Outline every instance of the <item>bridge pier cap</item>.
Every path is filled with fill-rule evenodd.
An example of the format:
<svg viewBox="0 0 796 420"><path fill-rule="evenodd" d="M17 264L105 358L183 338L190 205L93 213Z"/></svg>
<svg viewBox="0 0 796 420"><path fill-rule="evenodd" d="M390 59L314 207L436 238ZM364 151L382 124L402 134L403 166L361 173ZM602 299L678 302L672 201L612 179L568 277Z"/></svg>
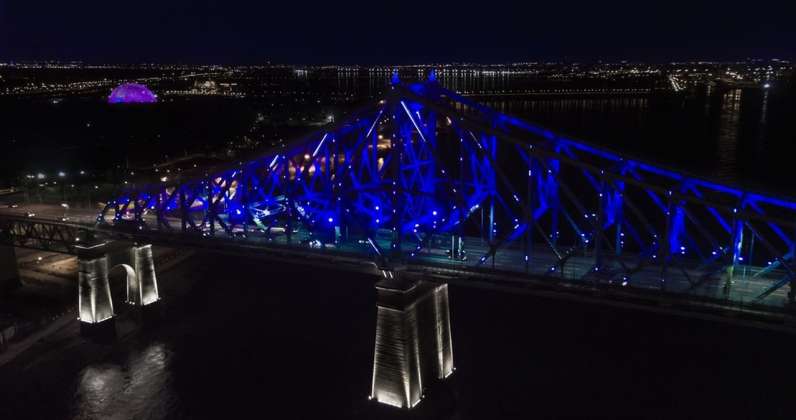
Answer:
<svg viewBox="0 0 796 420"><path fill-rule="evenodd" d="M106 255L107 251L107 242L103 241L91 241L93 242L88 242L75 246L77 254L79 260L84 259L91 259L100 258Z"/></svg>
<svg viewBox="0 0 796 420"><path fill-rule="evenodd" d="M384 279L376 284L377 296L377 322L372 383L370 399L383 404L408 409L415 407L421 400L430 380L447 378L454 371L450 328L447 284L443 284L413 279L408 275L398 279Z"/></svg>

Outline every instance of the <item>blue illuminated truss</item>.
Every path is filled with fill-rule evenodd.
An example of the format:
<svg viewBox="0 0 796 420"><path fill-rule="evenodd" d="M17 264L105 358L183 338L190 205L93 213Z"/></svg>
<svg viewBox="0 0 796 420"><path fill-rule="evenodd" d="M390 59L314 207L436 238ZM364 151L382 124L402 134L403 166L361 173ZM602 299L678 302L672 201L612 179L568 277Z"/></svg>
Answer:
<svg viewBox="0 0 796 420"><path fill-rule="evenodd" d="M712 298L761 302L794 281L793 262L796 233L796 203L704 180L626 157L561 135L486 107L440 86L431 75L427 81L406 85L395 78L387 98L341 122L258 158L195 178L179 177L167 182L130 189L109 202L97 219L103 223L135 222L140 229L168 230L202 236L261 237L269 241L328 249L367 250L386 266L387 262L444 259L455 266L510 271L567 280L661 289L672 292L700 294Z"/></svg>

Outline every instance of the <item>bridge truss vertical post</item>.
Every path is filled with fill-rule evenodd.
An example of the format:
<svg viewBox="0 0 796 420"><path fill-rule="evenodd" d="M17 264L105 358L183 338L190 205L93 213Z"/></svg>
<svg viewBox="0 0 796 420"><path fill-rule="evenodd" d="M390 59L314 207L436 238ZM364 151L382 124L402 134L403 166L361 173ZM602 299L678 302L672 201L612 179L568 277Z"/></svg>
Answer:
<svg viewBox="0 0 796 420"><path fill-rule="evenodd" d="M663 290L666 288L666 277L668 265L668 261L670 257L671 235L672 216L674 211L673 204L673 193L671 190L667 192L667 201L665 215L665 226L662 239L658 243L658 254L660 258L660 266L659 281L660 289Z"/></svg>
<svg viewBox="0 0 796 420"><path fill-rule="evenodd" d="M594 243L594 270L599 271L602 267L602 246L603 236L602 232L605 215L605 208L607 200L607 186L604 172L601 171L599 182L598 207L594 223L593 239Z"/></svg>
<svg viewBox="0 0 796 420"><path fill-rule="evenodd" d="M180 212L181 226L181 230L184 234L187 231L188 223L189 212L187 207L188 203L186 201L186 196L185 192L183 188L179 188L179 202ZM160 201L160 197L158 206L161 207Z"/></svg>
<svg viewBox="0 0 796 420"><path fill-rule="evenodd" d="M743 259L742 254L744 230L744 222L738 213L738 209L736 207L733 211L732 227L733 225L732 244L732 259L731 264L727 269L727 273L723 290L724 298L729 299L731 295L732 289L734 282L735 272L738 265Z"/></svg>
<svg viewBox="0 0 796 420"><path fill-rule="evenodd" d="M550 188L551 197L550 204L551 227L550 236L552 246L555 247L558 245L559 233L559 218L561 210L561 202L559 194L559 188L560 188L558 175L559 165L557 159L550 159L547 168L548 175L547 173L548 180L546 183L548 188ZM563 276L564 269L562 264L561 273Z"/></svg>
<svg viewBox="0 0 796 420"><path fill-rule="evenodd" d="M490 178L490 190L489 213L488 218L489 222L488 231L488 237L490 246L494 246L495 224L495 198L497 191L496 181L493 174ZM492 135L486 136L487 150L491 157L491 162L497 162L497 141L496 136ZM495 259L493 255L493 267Z"/></svg>
<svg viewBox="0 0 796 420"><path fill-rule="evenodd" d="M209 231L210 236L214 236L215 230L214 188L215 182L209 175L206 181L207 197L207 207L203 223L207 224L209 221Z"/></svg>
<svg viewBox="0 0 796 420"><path fill-rule="evenodd" d="M245 237L248 233L249 224L252 217L251 213L249 210L251 201L250 185L248 179L245 175L245 168L240 168L240 176L238 181L237 190L241 195L242 208L244 209L242 223L243 234Z"/></svg>
<svg viewBox="0 0 796 420"><path fill-rule="evenodd" d="M392 116L389 123L392 127L391 147L390 151L392 155L391 164L391 185L389 185L391 193L391 205L393 210L392 221L392 229L391 252L392 256L396 258L402 255L402 222L404 214L403 188L399 190L400 182L402 179L402 166L404 141L401 135L397 135L399 132L395 118L397 113L398 101L397 93L393 90L388 98L387 103L385 108L388 116Z"/></svg>
<svg viewBox="0 0 796 420"><path fill-rule="evenodd" d="M286 158L282 160L284 165L284 171L283 180L285 184L284 189L286 197L287 206L286 211L286 240L288 244L292 244L293 224L293 220L294 216L293 211L295 204L293 195L294 189L294 183L290 176L290 160Z"/></svg>
<svg viewBox="0 0 796 420"><path fill-rule="evenodd" d="M164 184L161 184L157 190L157 193L155 201L156 209L156 223L158 230L166 226L164 211L163 197L165 196L168 197L167 191ZM180 202L181 208L180 206L182 212L182 202ZM181 230L184 232L184 229Z"/></svg>
<svg viewBox="0 0 796 420"><path fill-rule="evenodd" d="M526 188L527 204L528 214L525 215L527 219L527 226L524 238L524 254L525 272L529 274L531 261L533 255L533 228L535 221L535 217L534 213L536 206L535 200L536 196L534 189L535 184L534 181L534 157L530 152L528 155L528 166ZM529 145L529 149L532 149L532 145Z"/></svg>
<svg viewBox="0 0 796 420"><path fill-rule="evenodd" d="M141 205L140 200L140 193L137 192L133 194L133 204L134 218L135 222L139 224L143 223L143 213L145 209L144 205Z"/></svg>
<svg viewBox="0 0 796 420"><path fill-rule="evenodd" d="M611 196L611 216L615 229L615 257L621 257L624 245L623 234L623 225L625 222L624 208L625 204L624 187L624 182L609 176L608 181L611 187L609 189Z"/></svg>
<svg viewBox="0 0 796 420"><path fill-rule="evenodd" d="M467 220L467 215L469 211L467 200L464 195L465 189L465 171L464 156L465 148L463 140L459 134L458 139L458 175L456 178L459 182L452 182L456 189L457 206L459 210L458 214L459 218L455 231L454 249L451 250L451 258L459 262L465 261L464 248L465 224Z"/></svg>

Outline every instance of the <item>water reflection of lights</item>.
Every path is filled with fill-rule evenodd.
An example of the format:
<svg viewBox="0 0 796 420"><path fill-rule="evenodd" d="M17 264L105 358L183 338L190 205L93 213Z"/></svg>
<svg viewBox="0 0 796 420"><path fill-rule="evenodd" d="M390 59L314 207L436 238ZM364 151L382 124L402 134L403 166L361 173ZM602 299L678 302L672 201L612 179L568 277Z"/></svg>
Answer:
<svg viewBox="0 0 796 420"><path fill-rule="evenodd" d="M121 370L118 366L108 365L102 365L98 366L89 366L83 371L78 391L80 412L85 415L99 414L104 412L111 402L112 398L118 394L120 390L120 385L123 380L123 374Z"/></svg>
<svg viewBox="0 0 796 420"><path fill-rule="evenodd" d="M106 363L88 366L82 371L76 397L77 418L142 418L156 416L161 408L152 402L170 400L171 393L170 386L169 359L170 351L161 343L152 343L139 350L132 350L125 361L120 364Z"/></svg>

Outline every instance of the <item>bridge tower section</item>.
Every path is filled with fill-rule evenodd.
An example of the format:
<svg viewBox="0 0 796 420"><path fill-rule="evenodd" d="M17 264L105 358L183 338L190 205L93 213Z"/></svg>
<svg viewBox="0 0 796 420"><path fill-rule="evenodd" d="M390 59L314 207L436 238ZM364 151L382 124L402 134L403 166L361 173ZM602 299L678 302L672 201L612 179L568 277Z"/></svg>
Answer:
<svg viewBox="0 0 796 420"><path fill-rule="evenodd" d="M107 254L110 270L120 265L129 272L127 276L125 301L129 304L138 307L143 307L155 303L159 300L159 294L151 244L140 245L121 242L115 242L108 245Z"/></svg>
<svg viewBox="0 0 796 420"><path fill-rule="evenodd" d="M10 233L4 229L0 229L0 298L6 294L21 285L18 266L14 247L10 245L12 243Z"/></svg>
<svg viewBox="0 0 796 420"><path fill-rule="evenodd" d="M377 295L377 319L372 386L370 398L384 404L410 409L417 405L423 397L423 389L433 380L446 378L454 372L449 312L447 284L439 284L427 281L394 278L381 281L376 285Z"/></svg>
<svg viewBox="0 0 796 420"><path fill-rule="evenodd" d="M126 274L126 291L125 302L142 310L144 316L149 307L159 301L159 295L151 245L132 245L122 242L100 243L77 246L78 255L79 277L78 300L81 331L87 334L93 334L95 330L113 330L113 318L115 314L111 290L108 275L109 271L117 267L122 267Z"/></svg>
<svg viewBox="0 0 796 420"><path fill-rule="evenodd" d="M78 311L81 324L81 333L86 334L91 334L101 331L115 331L113 318L114 314L113 304L108 277L108 258L106 254L106 242L76 246L78 257Z"/></svg>

